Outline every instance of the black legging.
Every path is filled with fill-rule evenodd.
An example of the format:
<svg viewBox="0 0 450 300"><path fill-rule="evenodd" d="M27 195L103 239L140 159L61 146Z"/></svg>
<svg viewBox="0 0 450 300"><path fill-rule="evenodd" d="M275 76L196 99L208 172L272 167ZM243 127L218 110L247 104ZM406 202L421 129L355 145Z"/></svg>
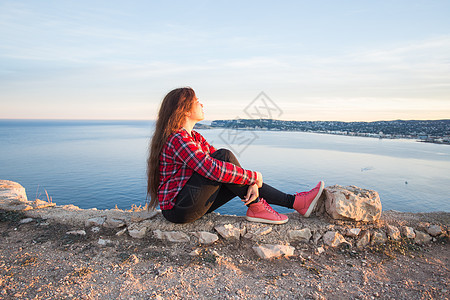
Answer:
<svg viewBox="0 0 450 300"><path fill-rule="evenodd" d="M211 180L195 172L194 173L179 193L176 199L175 206L171 209L162 211L163 216L168 220L175 223L187 223L192 222L202 217L202 216L215 210L237 196L242 199L247 195L248 185L242 185L230 183L223 183ZM264 183L259 190L259 196L264 199L270 204L278 205L289 208L293 208L293 203L296 196L284 193ZM232 152L226 149L219 149L210 156L214 158L240 166L239 162Z"/></svg>

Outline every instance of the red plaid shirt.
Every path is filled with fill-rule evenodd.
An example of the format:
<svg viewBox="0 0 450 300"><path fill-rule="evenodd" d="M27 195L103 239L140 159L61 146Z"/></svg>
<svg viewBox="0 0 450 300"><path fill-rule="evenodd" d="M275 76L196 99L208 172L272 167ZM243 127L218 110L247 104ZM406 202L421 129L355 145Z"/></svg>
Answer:
<svg viewBox="0 0 450 300"><path fill-rule="evenodd" d="M247 170L233 164L215 159L209 156L217 150L207 142L203 136L195 131L192 131L192 137L185 129L181 129L169 136L160 156L160 182L157 194L161 210L167 210L173 208L176 197L194 172L196 172L205 177L215 181L222 182L250 185L256 183L257 174L253 171Z"/></svg>

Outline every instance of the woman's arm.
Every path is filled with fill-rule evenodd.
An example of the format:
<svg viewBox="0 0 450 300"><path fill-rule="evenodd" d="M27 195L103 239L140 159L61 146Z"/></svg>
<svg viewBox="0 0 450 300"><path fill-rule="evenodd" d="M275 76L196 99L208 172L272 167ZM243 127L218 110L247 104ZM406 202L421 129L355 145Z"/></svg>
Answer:
<svg viewBox="0 0 450 300"><path fill-rule="evenodd" d="M216 151L216 148L209 143L201 134L195 131L192 131L195 133L196 137L202 145L206 147L211 155L212 154Z"/></svg>
<svg viewBox="0 0 450 300"><path fill-rule="evenodd" d="M215 181L232 183L250 185L257 183L261 183L262 175L258 176L258 173L253 171L247 170L233 164L212 158L204 152L203 152L201 148L190 136L177 133L169 141L169 147L171 147L175 157L184 163L196 172L205 177Z"/></svg>

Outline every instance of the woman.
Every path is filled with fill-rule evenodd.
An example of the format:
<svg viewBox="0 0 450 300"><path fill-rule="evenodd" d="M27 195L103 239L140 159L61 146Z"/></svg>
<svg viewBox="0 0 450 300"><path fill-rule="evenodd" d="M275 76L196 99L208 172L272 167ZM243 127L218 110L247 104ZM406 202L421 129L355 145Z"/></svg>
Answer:
<svg viewBox="0 0 450 300"><path fill-rule="evenodd" d="M282 224L288 222L288 217L278 213L271 208L269 203L296 209L303 217L308 217L314 209L324 187L324 182L320 182L311 191L299 193L294 195L286 194L264 183L261 172L248 170L241 167L238 161L231 151L224 149L217 150L205 140L203 136L193 130L195 124L204 119L203 106L198 100L193 89L189 88L178 88L168 93L162 101L150 147L147 170L148 180L147 192L150 197L149 209L154 209L159 203L163 216L168 220L175 223L187 223L192 222L215 210L237 196L248 206L246 218L250 221L274 224Z"/></svg>

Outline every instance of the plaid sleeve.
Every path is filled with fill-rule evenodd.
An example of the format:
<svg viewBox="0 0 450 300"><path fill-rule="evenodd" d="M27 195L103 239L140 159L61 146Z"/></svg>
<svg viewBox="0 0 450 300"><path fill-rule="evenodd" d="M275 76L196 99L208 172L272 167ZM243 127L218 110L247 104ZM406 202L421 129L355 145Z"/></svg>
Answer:
<svg viewBox="0 0 450 300"><path fill-rule="evenodd" d="M190 136L177 133L172 140L171 146L173 149L174 156L185 163L190 168L201 175L212 180L223 182L250 185L256 183L257 174L253 171L247 170L233 164L215 159L204 153L199 145Z"/></svg>

